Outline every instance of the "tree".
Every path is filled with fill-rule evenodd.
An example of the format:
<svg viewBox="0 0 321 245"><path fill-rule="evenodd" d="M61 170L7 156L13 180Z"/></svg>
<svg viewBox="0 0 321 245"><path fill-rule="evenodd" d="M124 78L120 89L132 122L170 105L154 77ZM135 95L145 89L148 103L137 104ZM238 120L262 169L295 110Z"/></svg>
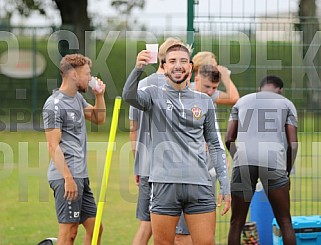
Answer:
<svg viewBox="0 0 321 245"><path fill-rule="evenodd" d="M315 0L300 0L299 5L299 18L300 22L297 26L298 30L302 31L302 33L303 55L307 55L307 51L311 46L312 41L315 35L321 35L318 33L319 29L319 22L316 16L316 10L317 8ZM319 108L319 102L320 98L319 98L321 86L320 80L321 74L320 70L318 68L318 76L311 74L307 82L308 86L311 90L308 97L309 103L310 108ZM316 58L313 62L315 67L320 67L321 63L321 54L320 49L317 52ZM307 67L312 65L309 64L304 64Z"/></svg>
<svg viewBox="0 0 321 245"><path fill-rule="evenodd" d="M56 8L59 10L62 24L61 29L68 30L72 31L77 37L79 42L79 52L84 53L85 49L85 31L90 30L90 19L87 12L88 0L51 0L56 3ZM7 0L7 5L10 6L7 10L7 15L11 16L13 11L17 10L20 15L28 17L33 11L37 11L43 15L47 15L46 9L52 6L49 0L45 1L41 0ZM60 51L63 56L67 53L72 52L69 48L67 42L61 41L59 44Z"/></svg>
<svg viewBox="0 0 321 245"><path fill-rule="evenodd" d="M87 10L88 2L87 0L70 0L66 1L62 0L54 0L60 12L62 23L62 29L66 29L71 31L77 36L79 43L79 49L80 53L84 53L85 49L85 31L90 31L90 21ZM67 47L65 47L66 43L61 43L61 50L66 50Z"/></svg>
<svg viewBox="0 0 321 245"><path fill-rule="evenodd" d="M119 14L120 18L124 19L123 20L123 27L125 30L129 30L130 28L129 21L129 17L131 14L134 8L138 8L143 9L145 4L145 0L112 0L111 2L111 6L115 8Z"/></svg>
<svg viewBox="0 0 321 245"><path fill-rule="evenodd" d="M88 4L88 0L50 0L55 2L56 6L60 13L62 24L61 28L63 29L72 31L77 37L79 42L79 52L84 53L85 49L85 31L91 30L91 20L89 17L87 9ZM29 16L32 11L39 11L40 14L46 15L46 7L48 7L48 1L40 0L6 0L10 6L14 6L12 11L17 9L19 13L24 16ZM137 7L143 9L146 0L137 0L119 1L113 0L111 6L115 7L118 12L125 16L130 15L133 9ZM61 41L59 45L60 45L60 51L62 55L71 52L68 47L68 43ZM126 21L128 18L126 16Z"/></svg>

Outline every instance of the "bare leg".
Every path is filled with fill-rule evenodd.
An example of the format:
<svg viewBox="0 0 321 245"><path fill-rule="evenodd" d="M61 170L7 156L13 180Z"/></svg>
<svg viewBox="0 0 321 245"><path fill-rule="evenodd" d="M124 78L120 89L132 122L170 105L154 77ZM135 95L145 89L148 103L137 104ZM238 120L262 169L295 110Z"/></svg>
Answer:
<svg viewBox="0 0 321 245"><path fill-rule="evenodd" d="M59 226L59 231L57 245L73 245L77 234L79 224L77 223L70 223L64 224L60 223Z"/></svg>
<svg viewBox="0 0 321 245"><path fill-rule="evenodd" d="M268 191L268 197L272 207L275 216L282 233L283 241L284 245L294 245L296 244L296 240L295 233L292 226L290 211L289 185L287 184L286 186L273 190Z"/></svg>
<svg viewBox="0 0 321 245"><path fill-rule="evenodd" d="M151 222L149 221L140 221L138 231L137 231L133 241L132 244L133 245L147 245L152 235L152 231Z"/></svg>
<svg viewBox="0 0 321 245"><path fill-rule="evenodd" d="M176 233L175 239L175 243L173 244L178 245L193 245L192 238L191 240L191 235L177 234Z"/></svg>
<svg viewBox="0 0 321 245"><path fill-rule="evenodd" d="M174 244L176 229L176 224L178 223L179 217L180 216L160 215L152 213L151 212L151 217L152 231L154 239L154 245L172 245Z"/></svg>
<svg viewBox="0 0 321 245"><path fill-rule="evenodd" d="M193 244L192 240L191 235L176 234L175 239L175 245L193 245ZM215 215L214 230L213 235L215 239L216 220L216 213L215 211Z"/></svg>
<svg viewBox="0 0 321 245"><path fill-rule="evenodd" d="M95 218L87 218L83 224L83 225L86 231L84 239L84 245L91 245L91 243L93 235L95 220ZM100 225L100 229L98 234L97 245L99 245L101 241L102 231L103 233L103 227L101 223Z"/></svg>
<svg viewBox="0 0 321 245"><path fill-rule="evenodd" d="M189 233L189 229L188 229L186 221L184 215L184 213L182 212L178 223L176 228L175 245L193 245L191 237ZM179 231L176 229L179 228Z"/></svg>
<svg viewBox="0 0 321 245"><path fill-rule="evenodd" d="M195 245L199 244L206 245L211 245L215 244L214 241L214 233L216 218L216 214L214 210L213 212L198 214L185 214L185 218L191 234L192 240Z"/></svg>
<svg viewBox="0 0 321 245"><path fill-rule="evenodd" d="M241 233L245 224L248 211L250 205L250 201L246 200L245 202L243 197L239 197L235 195L232 194L231 207L231 213L232 211L230 222L230 228L228 236L228 245L233 245L240 244L241 237Z"/></svg>

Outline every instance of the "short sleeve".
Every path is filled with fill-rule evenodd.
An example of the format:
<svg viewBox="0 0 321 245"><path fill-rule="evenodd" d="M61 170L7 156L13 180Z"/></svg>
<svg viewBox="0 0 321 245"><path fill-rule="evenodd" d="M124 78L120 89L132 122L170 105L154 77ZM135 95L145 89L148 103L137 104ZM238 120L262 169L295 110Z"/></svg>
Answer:
<svg viewBox="0 0 321 245"><path fill-rule="evenodd" d="M296 127L297 127L297 112L295 107L293 103L289 101L288 113L287 114L286 124L292 125Z"/></svg>
<svg viewBox="0 0 321 245"><path fill-rule="evenodd" d="M129 120L136 121L140 120L139 119L139 110L136 108L132 106L130 106L129 111Z"/></svg>
<svg viewBox="0 0 321 245"><path fill-rule="evenodd" d="M61 112L58 105L53 103L55 102L54 101L50 99L45 103L42 114L43 118L44 128L45 129L62 128L62 124L63 122Z"/></svg>
<svg viewBox="0 0 321 245"><path fill-rule="evenodd" d="M218 90L216 90L211 97L211 98L213 101L213 103L216 103L216 101L219 96L220 91Z"/></svg>
<svg viewBox="0 0 321 245"><path fill-rule="evenodd" d="M89 104L85 99L80 93L77 93L78 100L81 102L83 108L85 108L89 106Z"/></svg>
<svg viewBox="0 0 321 245"><path fill-rule="evenodd" d="M239 112L238 107L238 103L237 103L232 107L231 111L229 121L237 121L238 119L238 110Z"/></svg>

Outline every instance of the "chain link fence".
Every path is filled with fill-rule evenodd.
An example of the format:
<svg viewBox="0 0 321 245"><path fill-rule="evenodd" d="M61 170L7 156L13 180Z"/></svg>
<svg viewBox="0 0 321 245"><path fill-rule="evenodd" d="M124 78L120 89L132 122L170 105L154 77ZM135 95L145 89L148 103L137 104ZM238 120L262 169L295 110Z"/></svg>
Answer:
<svg viewBox="0 0 321 245"><path fill-rule="evenodd" d="M285 12L278 9L273 13L267 12L261 15L254 12L251 16L243 13L254 6L244 0L240 2L230 1L232 10L241 14L230 15L221 13L217 15L211 13L210 7L206 14L197 11L200 2L196 1L195 7L194 26L195 31L194 42L194 54L200 51L210 51L215 54L219 64L226 66L232 71L231 77L238 89L241 96L249 93L256 92L261 79L267 75L273 74L281 77L285 83L284 95L292 101L297 106L299 125L298 132L300 145L297 158L291 178L291 214L295 216L302 215L316 215L321 213L321 192L319 187L321 183L321 169L319 165L321 153L320 114L321 85L320 76L321 72L320 67L321 57L319 52L320 46L320 33L309 27L315 24L316 17L306 18L303 24L290 6ZM227 244L227 238L230 215L220 216L218 211L215 240L217 244ZM226 125L229 115L230 107L218 106L219 115L223 138L226 131ZM223 1L207 3L220 9L223 5ZM304 43L304 36L312 36L310 43ZM232 4L240 6L240 9L235 9Z"/></svg>

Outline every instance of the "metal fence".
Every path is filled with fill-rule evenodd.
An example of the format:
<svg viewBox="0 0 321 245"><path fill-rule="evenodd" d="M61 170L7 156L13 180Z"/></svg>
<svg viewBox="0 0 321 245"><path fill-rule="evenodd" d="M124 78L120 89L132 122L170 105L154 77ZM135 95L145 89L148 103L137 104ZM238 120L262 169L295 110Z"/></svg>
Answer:
<svg viewBox="0 0 321 245"><path fill-rule="evenodd" d="M256 6L254 1L233 1L226 1L231 3L231 13L236 12L242 14L224 14L222 10L225 3L224 1L207 2L209 8L207 13L198 12L200 2L196 0L194 8L195 13L194 20L194 27L195 33L193 46L196 52L206 50L215 53L218 63L227 66L232 72L231 76L241 95L255 92L261 79L268 74L274 74L280 76L285 82L285 96L294 102L298 110L299 130L299 151L291 178L291 214L295 216L302 215L319 215L321 211L321 192L319 187L321 183L321 168L319 164L321 155L320 112L321 91L320 86L320 68L321 57L319 52L320 46L320 33L308 33L313 36L312 43L303 43L303 32L298 30L299 19L288 1L289 8L285 10L276 9L272 14L268 7L266 0L266 12L261 14L255 13L251 15L243 13L248 9ZM217 211L216 244L226 244L229 227L229 215L222 217ZM224 128L229 115L230 107L217 106L223 126L222 134L224 138ZM315 17L305 20L305 30L309 30L309 25L315 24ZM235 5L239 5L241 9L235 9Z"/></svg>
<svg viewBox="0 0 321 245"><path fill-rule="evenodd" d="M194 29L194 53L205 50L214 52L219 63L228 67L232 72L232 79L236 85L241 95L256 91L260 79L267 74L277 74L285 80L285 96L294 102L298 110L300 148L291 179L291 209L292 215L309 215L321 213L321 168L319 164L321 156L321 139L320 132L321 128L320 111L320 67L321 58L318 54L321 42L319 33L314 34L314 41L308 45L302 43L302 34L295 28L299 23L298 17L293 13L291 7L284 15L278 10L273 14L267 13L260 15L248 15L244 14L251 3L255 5L255 1L241 1L240 16L230 11L230 15L220 12L210 11L214 8L222 10L224 2L220 0L218 5L214 7L214 1L208 0L208 14L203 14L197 11L199 5L195 4ZM14 119L20 122L29 121L31 117L39 118L41 107L52 89L56 87L59 82L57 64L57 57L50 57L50 51L56 47L55 40L48 41L49 36L57 29L53 27L34 28L4 27L1 30L1 40L10 32L14 36L6 36L10 42L0 42L0 59L6 49L18 39L19 48L32 51L26 55L31 63L20 63L21 70L25 69L32 73L29 78L13 78L6 75L2 67L0 71L0 77L1 107L0 111L1 123L5 119ZM216 240L217 244L226 244L227 233L229 228L229 215L221 217L218 212L217 219ZM230 107L218 107L219 113L222 120L221 125L223 137ZM46 66L42 72L37 75L36 64L43 61L37 59L37 53L41 53L46 62ZM120 93L126 77L126 70L121 77L116 79L118 87L114 89L114 94ZM126 61L126 53L117 54L113 55ZM29 116L23 110L32 108ZM110 74L121 73L118 70ZM123 69L118 64L116 69ZM306 25L311 25L307 20ZM234 1L230 1L232 7Z"/></svg>

